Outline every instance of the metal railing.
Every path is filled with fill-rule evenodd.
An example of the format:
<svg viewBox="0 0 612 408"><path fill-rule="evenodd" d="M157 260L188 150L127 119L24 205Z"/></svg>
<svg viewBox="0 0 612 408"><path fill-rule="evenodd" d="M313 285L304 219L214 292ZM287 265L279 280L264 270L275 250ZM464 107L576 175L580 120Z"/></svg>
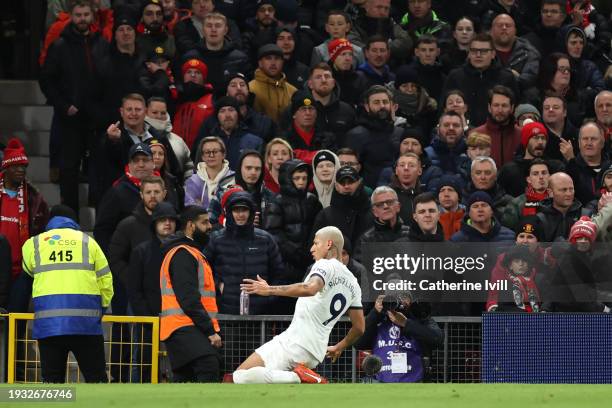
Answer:
<svg viewBox="0 0 612 408"><path fill-rule="evenodd" d="M107 367L109 381L158 383L171 380L168 358L159 343L159 319L155 317L139 317L106 315L103 319ZM444 343L440 348L432 350L425 380L429 382L481 382L481 317L437 317L437 321L444 333ZM218 315L224 346L221 351L223 373L231 373L258 347L286 329L293 316L272 316L254 315L248 316ZM0 350L0 373L4 373L6 360L7 382L35 383L41 381L40 364L36 342L30 336L30 327L33 314L20 313L0 316L0 335L3 327L8 328L7 342L3 341ZM327 360L317 367L318 372L332 381L341 383L361 381L358 350L348 350L333 364ZM343 317L330 334L330 344L335 344L343 338L351 327L350 319ZM67 382L79 382L84 381L71 354L67 366ZM144 333L144 325L150 325L150 336ZM3 360L5 352L9 357Z"/></svg>

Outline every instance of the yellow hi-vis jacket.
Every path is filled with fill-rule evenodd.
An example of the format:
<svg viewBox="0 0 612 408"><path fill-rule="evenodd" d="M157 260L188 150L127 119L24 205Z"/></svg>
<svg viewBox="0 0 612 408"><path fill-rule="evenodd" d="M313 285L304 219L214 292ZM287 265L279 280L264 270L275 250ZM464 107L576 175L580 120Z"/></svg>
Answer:
<svg viewBox="0 0 612 408"><path fill-rule="evenodd" d="M113 281L106 257L96 241L83 232L70 228L56 228L40 234L29 239L22 248L24 272L33 277L32 295L35 314L32 337L37 339L61 335L102 335L101 319L104 311L109 305L113 295Z"/></svg>

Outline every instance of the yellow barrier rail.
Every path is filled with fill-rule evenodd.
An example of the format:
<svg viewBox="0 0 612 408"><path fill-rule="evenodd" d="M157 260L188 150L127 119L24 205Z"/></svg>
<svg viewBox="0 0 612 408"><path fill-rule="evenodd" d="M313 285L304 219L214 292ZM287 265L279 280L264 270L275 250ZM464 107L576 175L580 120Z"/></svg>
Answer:
<svg viewBox="0 0 612 408"><path fill-rule="evenodd" d="M160 351L159 332L159 317L104 315L101 322L106 325L104 333L108 327L109 338L105 338L105 346L110 350L115 346L129 346L131 351L136 346L142 347L151 346L151 360L150 364L151 370L151 383L159 383L158 372ZM24 382L38 382L38 371L40 363L37 352L35 359L28 359L28 344L35 344L36 340L30 339L27 324L34 319L34 313L9 313L8 318L8 358L7 362L8 370L7 381L10 385L16 382L15 377L17 362L23 362L26 370L28 363L34 363L36 372L35 381L27 381L27 375ZM151 325L151 336L150 343L146 343L144 339L144 325L141 331L141 337L139 342L129 341L123 342L123 332L121 332L120 341L113 341L111 334L113 324L134 324ZM122 366L127 365L129 370L140 365L132 363L132 354L130 350L130 362L111 363L112 350L106 359L107 372L111 371L112 365ZM18 338L17 321L26 321L26 329L22 338ZM22 359L17 359L17 343L23 343L25 355ZM71 364L77 364L69 360L67 367L67 373ZM142 366L148 366L149 364L140 363L142 376ZM142 351L140 355L142 361L143 355ZM112 380L109 375L109 382Z"/></svg>

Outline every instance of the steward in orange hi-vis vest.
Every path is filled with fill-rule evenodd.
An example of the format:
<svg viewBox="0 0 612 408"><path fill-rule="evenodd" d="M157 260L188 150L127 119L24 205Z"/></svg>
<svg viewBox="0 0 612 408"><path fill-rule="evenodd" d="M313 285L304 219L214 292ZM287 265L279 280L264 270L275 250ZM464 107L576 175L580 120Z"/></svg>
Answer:
<svg viewBox="0 0 612 408"><path fill-rule="evenodd" d="M160 340L165 340L171 336L173 332L179 328L186 326L193 326L194 322L182 309L176 297L172 284L170 276L170 263L174 255L178 250L183 249L189 252L196 260L198 264L198 287L200 294L200 301L204 309L208 314L211 319L215 332L219 332L220 328L216 316L218 310L216 302L215 284L210 266L200 251L190 246L184 245L180 245L173 248L165 255L160 272L160 281L162 305L161 309L160 336Z"/></svg>

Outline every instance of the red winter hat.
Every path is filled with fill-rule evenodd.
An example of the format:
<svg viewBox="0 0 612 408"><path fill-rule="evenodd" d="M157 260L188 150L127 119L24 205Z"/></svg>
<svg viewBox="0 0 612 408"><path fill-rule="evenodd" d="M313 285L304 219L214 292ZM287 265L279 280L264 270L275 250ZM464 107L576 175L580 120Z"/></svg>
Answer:
<svg viewBox="0 0 612 408"><path fill-rule="evenodd" d="M524 148L526 148L529 141L531 137L541 134L548 138L548 134L546 128L542 123L536 122L532 122L527 124L522 128L521 133L521 143Z"/></svg>
<svg viewBox="0 0 612 408"><path fill-rule="evenodd" d="M328 44L329 62L333 63L338 56L344 51L348 50L353 51L353 47L351 43L346 39L342 38L343 39L337 39L331 40Z"/></svg>
<svg viewBox="0 0 612 408"><path fill-rule="evenodd" d="M23 145L20 140L16 138L13 138L8 141L8 145L4 150L4 155L1 166L3 170L4 169L10 166L19 164L23 164L27 165L29 162L25 152L25 149Z"/></svg>
<svg viewBox="0 0 612 408"><path fill-rule="evenodd" d="M183 64L181 68L181 71L183 78L188 69L194 68L198 70L202 75L205 82L207 78L208 70L207 66L203 61L196 59L190 59Z"/></svg>
<svg viewBox="0 0 612 408"><path fill-rule="evenodd" d="M574 223L570 230L569 241L575 245L577 238L585 237L592 243L595 241L597 233L597 227L595 223L587 216L582 216L579 220Z"/></svg>

